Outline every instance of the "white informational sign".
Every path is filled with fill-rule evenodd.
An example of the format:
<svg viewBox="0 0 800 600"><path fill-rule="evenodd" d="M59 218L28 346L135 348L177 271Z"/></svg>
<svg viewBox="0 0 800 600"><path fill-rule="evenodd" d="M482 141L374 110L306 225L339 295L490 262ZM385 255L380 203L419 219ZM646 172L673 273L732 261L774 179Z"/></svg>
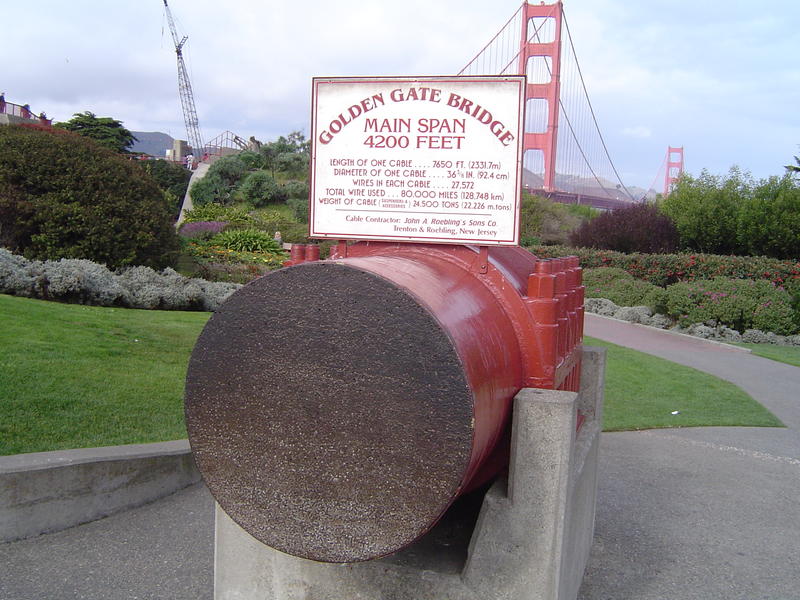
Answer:
<svg viewBox="0 0 800 600"><path fill-rule="evenodd" d="M353 78L313 79L310 235L317 238L362 239L491 245L514 245L518 243L525 77L518 76L483 77Z"/></svg>

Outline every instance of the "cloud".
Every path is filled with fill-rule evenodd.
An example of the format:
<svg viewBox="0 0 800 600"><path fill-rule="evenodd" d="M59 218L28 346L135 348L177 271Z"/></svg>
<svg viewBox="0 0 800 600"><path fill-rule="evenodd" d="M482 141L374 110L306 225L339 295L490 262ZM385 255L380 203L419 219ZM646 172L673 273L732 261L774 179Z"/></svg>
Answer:
<svg viewBox="0 0 800 600"><path fill-rule="evenodd" d="M694 167L724 172L736 162L760 177L780 173L800 145L800 70L795 59L800 42L800 1L774 0L753 12L751 3L740 0L701 2L690 0L635 2L628 0L568 0L565 13L594 109L616 165L640 185L650 182L668 144L684 144ZM181 35L189 35L185 50L202 131L210 139L226 129L267 141L297 128L309 133L311 77L317 76L372 75L452 75L467 63L519 8L519 0L451 0L361 1L351 0L294 2L249 0L169 0ZM61 121L86 110L120 119L131 129L185 136L178 92L175 53L160 1L122 2L77 0L45 3L34 19L25 3L3 5L4 60L0 86L9 101L24 103Z"/></svg>
<svg viewBox="0 0 800 600"><path fill-rule="evenodd" d="M629 137L638 138L642 138L642 139L651 137L652 133L651 129L647 127L639 125L641 126L630 127L626 127L622 129L622 134Z"/></svg>

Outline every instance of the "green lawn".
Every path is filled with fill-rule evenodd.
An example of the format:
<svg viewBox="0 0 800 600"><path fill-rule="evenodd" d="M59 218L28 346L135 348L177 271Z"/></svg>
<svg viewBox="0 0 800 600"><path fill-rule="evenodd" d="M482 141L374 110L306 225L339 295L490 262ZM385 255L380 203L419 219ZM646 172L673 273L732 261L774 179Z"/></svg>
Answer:
<svg viewBox="0 0 800 600"><path fill-rule="evenodd" d="M190 351L208 317L209 313L100 308L41 301L0 295L0 422L0 455L85 447L160 441L185 438L182 401L184 379ZM617 430L678 426L727 425L780 426L779 420L733 385L697 371L601 341L587 338L586 344L609 347L606 380L605 430Z"/></svg>
<svg viewBox="0 0 800 600"><path fill-rule="evenodd" d="M73 448L160 441L186 438L182 407L183 383L191 349L209 313L100 308L41 301L0 295L0 346L3 350L0 359L0 455Z"/></svg>
<svg viewBox="0 0 800 600"><path fill-rule="evenodd" d="M781 422L764 407L735 385L700 371L593 338L586 337L585 345L607 347L607 362L604 419L604 430L610 431L674 427L709 426L782 426Z"/></svg>
<svg viewBox="0 0 800 600"><path fill-rule="evenodd" d="M743 343L738 345L749 348L753 354L766 358L791 365L800 367L800 347L796 346L781 346L769 344L757 344Z"/></svg>

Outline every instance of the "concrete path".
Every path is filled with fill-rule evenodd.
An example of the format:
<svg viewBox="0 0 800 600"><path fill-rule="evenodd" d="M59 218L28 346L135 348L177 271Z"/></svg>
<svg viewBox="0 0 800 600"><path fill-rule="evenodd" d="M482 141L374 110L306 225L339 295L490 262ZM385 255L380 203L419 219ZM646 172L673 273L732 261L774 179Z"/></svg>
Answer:
<svg viewBox="0 0 800 600"><path fill-rule="evenodd" d="M201 482L154 503L56 533L11 543L0 544L0 600L212 600L213 593L213 500Z"/></svg>
<svg viewBox="0 0 800 600"><path fill-rule="evenodd" d="M178 229L185 219L185 213L193 209L193 203L190 194L191 187L198 181L205 176L210 167L210 163L204 162L200 162L192 173L183 201L177 222L175 226Z"/></svg>
<svg viewBox="0 0 800 600"><path fill-rule="evenodd" d="M788 424L789 428L698 428L604 434L601 443L601 467L595 542L579 598L583 600L800 600L800 370L726 347L588 315L587 334L709 371L740 385ZM213 529L212 500L201 483L156 503L69 530L0 546L0 600L136 599L212 599Z"/></svg>
<svg viewBox="0 0 800 600"><path fill-rule="evenodd" d="M779 417L788 428L692 428L604 434L601 443L601 459L595 541L580 596L581 600L636 599L800 600L800 385L800 368L764 359L739 349L587 314L585 334L700 369L737 384Z"/></svg>

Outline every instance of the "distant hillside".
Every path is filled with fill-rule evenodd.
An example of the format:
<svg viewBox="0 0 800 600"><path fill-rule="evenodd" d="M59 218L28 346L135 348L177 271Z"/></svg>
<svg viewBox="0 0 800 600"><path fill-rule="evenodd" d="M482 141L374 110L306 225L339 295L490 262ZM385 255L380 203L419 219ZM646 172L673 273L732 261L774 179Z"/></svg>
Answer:
<svg viewBox="0 0 800 600"><path fill-rule="evenodd" d="M133 135L137 138L130 150L135 153L144 153L161 158L165 158L165 153L167 149L171 149L173 145L173 138L167 134L160 132L141 132L133 131Z"/></svg>

